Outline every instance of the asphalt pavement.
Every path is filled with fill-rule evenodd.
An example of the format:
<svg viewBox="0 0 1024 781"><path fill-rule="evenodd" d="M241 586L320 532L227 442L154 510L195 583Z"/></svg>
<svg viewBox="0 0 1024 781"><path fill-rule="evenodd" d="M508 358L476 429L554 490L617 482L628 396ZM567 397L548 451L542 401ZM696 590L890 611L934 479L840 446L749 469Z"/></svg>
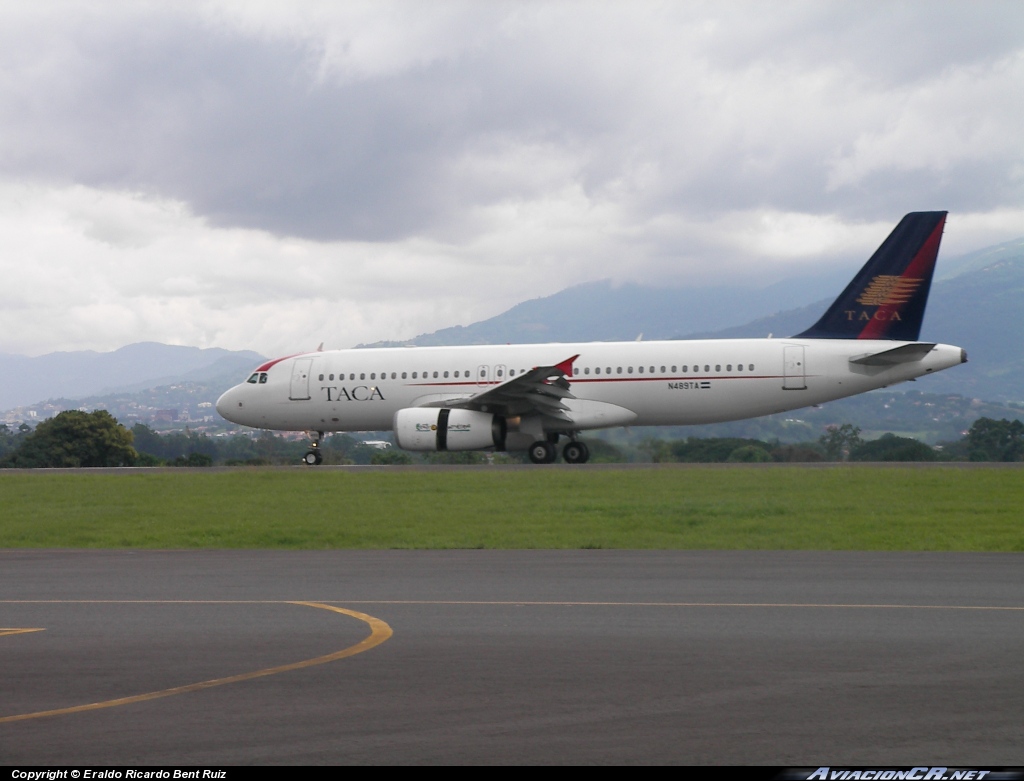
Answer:
<svg viewBox="0 0 1024 781"><path fill-rule="evenodd" d="M538 764L763 764L788 766L851 765L1024 765L1024 559L1020 554L636 551L70 551L0 550L0 764Z"/></svg>

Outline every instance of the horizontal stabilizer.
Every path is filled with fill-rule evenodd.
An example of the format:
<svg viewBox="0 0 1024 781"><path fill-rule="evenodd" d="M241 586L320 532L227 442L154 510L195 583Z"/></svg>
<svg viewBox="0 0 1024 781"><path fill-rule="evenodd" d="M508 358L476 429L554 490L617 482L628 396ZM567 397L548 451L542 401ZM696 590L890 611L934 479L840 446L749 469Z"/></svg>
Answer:
<svg viewBox="0 0 1024 781"><path fill-rule="evenodd" d="M870 354L856 358L851 358L849 363L870 366L888 366L919 361L921 360L936 347L936 343L913 343L877 353Z"/></svg>

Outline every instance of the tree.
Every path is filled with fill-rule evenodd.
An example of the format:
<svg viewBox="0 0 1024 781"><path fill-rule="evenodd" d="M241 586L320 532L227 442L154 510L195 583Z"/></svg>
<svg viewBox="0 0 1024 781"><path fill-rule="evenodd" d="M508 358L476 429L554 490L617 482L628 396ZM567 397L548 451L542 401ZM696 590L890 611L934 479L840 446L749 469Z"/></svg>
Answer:
<svg viewBox="0 0 1024 781"><path fill-rule="evenodd" d="M5 459L5 465L21 468L52 467L90 467L129 466L135 463L138 455L133 446L133 435L104 409L89 413L75 410L60 413L52 419L40 423L32 433L27 435L15 452Z"/></svg>
<svg viewBox="0 0 1024 781"><path fill-rule="evenodd" d="M168 465L178 467L209 467L213 465L213 458L205 453L194 452L186 456L178 456Z"/></svg>
<svg viewBox="0 0 1024 781"><path fill-rule="evenodd" d="M375 465L409 465L413 463L413 459L408 453L398 450L385 450L374 453L371 458L370 464Z"/></svg>
<svg viewBox="0 0 1024 781"><path fill-rule="evenodd" d="M658 463L671 462L675 460L669 444L667 441L655 438L646 438L639 444L638 449L643 453L654 463Z"/></svg>
<svg viewBox="0 0 1024 781"><path fill-rule="evenodd" d="M7 424L0 424L0 458L2 458L17 450L17 449L28 434L31 433L31 427L24 423L21 423L16 432L11 430Z"/></svg>
<svg viewBox="0 0 1024 781"><path fill-rule="evenodd" d="M823 458L822 454L811 445L803 444L789 444L778 446L771 450L771 454L773 461L780 462L821 462Z"/></svg>
<svg viewBox="0 0 1024 781"><path fill-rule="evenodd" d="M897 436L891 433L886 433L876 440L863 443L852 450L850 454L850 461L905 462L925 462L937 460L937 455L933 448L915 439Z"/></svg>
<svg viewBox="0 0 1024 781"><path fill-rule="evenodd" d="M763 447L756 445L747 445L735 449L731 452L726 460L729 463L762 463L771 462L772 458L769 452Z"/></svg>
<svg viewBox="0 0 1024 781"><path fill-rule="evenodd" d="M826 433L819 438L819 442L823 448L827 460L838 461L847 459L852 450L864 443L860 436L861 429L848 423L839 426L831 425L826 428Z"/></svg>
<svg viewBox="0 0 1024 781"><path fill-rule="evenodd" d="M1024 461L1024 424L1019 420L1011 420L1003 419L998 421L983 417L975 421L967 435L969 457L970 461Z"/></svg>

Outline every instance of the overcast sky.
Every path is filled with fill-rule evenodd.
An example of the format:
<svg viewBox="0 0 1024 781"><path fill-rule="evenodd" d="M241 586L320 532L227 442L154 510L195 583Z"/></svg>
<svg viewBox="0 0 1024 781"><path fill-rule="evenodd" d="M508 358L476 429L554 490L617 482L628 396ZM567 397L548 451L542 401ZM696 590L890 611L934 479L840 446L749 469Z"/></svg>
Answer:
<svg viewBox="0 0 1024 781"><path fill-rule="evenodd" d="M850 276L906 211L949 209L945 257L1024 235L1024 2L515 2L246 2L3 4L0 17L0 352L31 354L80 349L108 350L143 340L277 354L415 335L492 316L521 301L603 278L667 285L768 284L809 269L849 265Z"/></svg>

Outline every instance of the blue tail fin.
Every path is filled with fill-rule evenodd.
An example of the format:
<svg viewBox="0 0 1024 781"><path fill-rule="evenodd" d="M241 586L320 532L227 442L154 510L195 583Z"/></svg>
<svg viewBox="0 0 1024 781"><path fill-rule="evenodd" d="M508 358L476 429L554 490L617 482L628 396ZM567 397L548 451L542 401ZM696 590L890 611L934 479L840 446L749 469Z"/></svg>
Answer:
<svg viewBox="0 0 1024 781"><path fill-rule="evenodd" d="M912 212L904 217L843 292L815 325L796 336L800 338L843 339L886 339L904 341L918 341L947 212Z"/></svg>

